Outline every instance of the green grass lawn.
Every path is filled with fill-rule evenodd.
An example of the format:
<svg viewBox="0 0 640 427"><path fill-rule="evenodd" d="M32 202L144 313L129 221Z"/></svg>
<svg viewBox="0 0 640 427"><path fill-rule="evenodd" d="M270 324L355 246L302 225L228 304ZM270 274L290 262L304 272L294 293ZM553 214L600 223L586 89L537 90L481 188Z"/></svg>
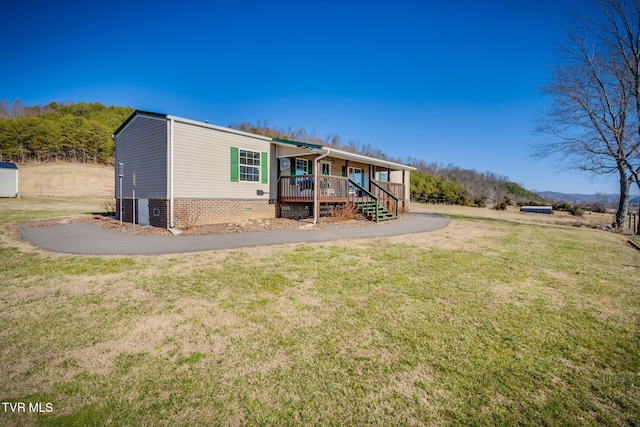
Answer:
<svg viewBox="0 0 640 427"><path fill-rule="evenodd" d="M446 229L410 239L368 240L150 257L86 257L24 252L14 247L5 230L0 251L0 363L4 378L0 383L2 402L51 403L52 412L15 414L0 408L0 425L512 425L640 425L640 257L621 236L596 230L516 223L498 219L457 216ZM65 210L56 202L50 210L27 203L11 210L0 200L0 223L91 210L83 205Z"/></svg>

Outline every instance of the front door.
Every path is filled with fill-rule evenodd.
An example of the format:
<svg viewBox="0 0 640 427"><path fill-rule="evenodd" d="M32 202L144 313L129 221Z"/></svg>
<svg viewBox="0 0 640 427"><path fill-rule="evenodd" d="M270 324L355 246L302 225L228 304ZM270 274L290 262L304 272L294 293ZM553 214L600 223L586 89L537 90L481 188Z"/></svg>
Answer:
<svg viewBox="0 0 640 427"><path fill-rule="evenodd" d="M350 179L351 179L362 186L364 186L364 173L363 169L359 168L349 168L349 173Z"/></svg>
<svg viewBox="0 0 640 427"><path fill-rule="evenodd" d="M349 167L349 178L353 181L359 184L364 187L364 173L363 169L359 168L353 168ZM354 188L355 186L353 184L349 183L350 194L353 194L358 197L362 197L362 191L358 188Z"/></svg>

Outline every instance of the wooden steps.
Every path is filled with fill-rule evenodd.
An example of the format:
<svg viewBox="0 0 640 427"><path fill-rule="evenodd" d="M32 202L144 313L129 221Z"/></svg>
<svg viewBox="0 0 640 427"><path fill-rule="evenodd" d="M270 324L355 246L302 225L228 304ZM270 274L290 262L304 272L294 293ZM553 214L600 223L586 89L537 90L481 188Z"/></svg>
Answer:
<svg viewBox="0 0 640 427"><path fill-rule="evenodd" d="M370 201L359 201L354 203L357 208L369 219L376 222L389 220L393 219L397 219L397 216L385 208L378 205L377 219L376 216L376 203L375 199Z"/></svg>

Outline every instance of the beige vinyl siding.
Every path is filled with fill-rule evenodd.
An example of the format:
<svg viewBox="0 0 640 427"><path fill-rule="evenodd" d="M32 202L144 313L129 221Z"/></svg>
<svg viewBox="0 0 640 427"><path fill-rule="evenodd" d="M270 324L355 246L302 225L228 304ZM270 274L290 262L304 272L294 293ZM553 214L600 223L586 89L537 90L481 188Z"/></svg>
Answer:
<svg viewBox="0 0 640 427"><path fill-rule="evenodd" d="M269 141L188 123L184 123L176 120L174 126L174 197L180 199L245 199L268 200L270 196L270 183L265 184L258 182L231 182L231 147L258 152L266 152L269 156L269 172L272 176L274 170L272 160L271 145ZM257 196L257 190L262 190L266 193L262 196ZM270 182L274 180L270 175Z"/></svg>
<svg viewBox="0 0 640 427"><path fill-rule="evenodd" d="M389 179L390 182L401 183L403 182L403 177L402 179L403 173L405 171L394 171L392 170L390 174ZM407 176L409 173L409 171L406 171Z"/></svg>
<svg viewBox="0 0 640 427"><path fill-rule="evenodd" d="M409 171L405 171L405 200L409 201L410 199L411 190L410 189L410 180L411 172Z"/></svg>
<svg viewBox="0 0 640 427"><path fill-rule="evenodd" d="M309 155L309 150L305 148L301 148L292 146L291 147L278 145L277 148L277 153L278 157L290 157L294 156L297 157L301 157Z"/></svg>
<svg viewBox="0 0 640 427"><path fill-rule="evenodd" d="M118 170L118 163L124 163L123 191L123 197L130 199L135 188L136 198L150 198L167 199L167 120L140 115L132 120L116 137L115 178L115 196L119 197L120 192Z"/></svg>
<svg viewBox="0 0 640 427"><path fill-rule="evenodd" d="M325 157L321 161L334 162L331 166L331 174L335 176L346 176L346 169L343 175L343 168L346 168L347 161L343 159L336 158L330 157ZM369 165L367 164L353 161L349 161L349 167L362 169L364 174L364 180L365 188L368 188L369 180Z"/></svg>

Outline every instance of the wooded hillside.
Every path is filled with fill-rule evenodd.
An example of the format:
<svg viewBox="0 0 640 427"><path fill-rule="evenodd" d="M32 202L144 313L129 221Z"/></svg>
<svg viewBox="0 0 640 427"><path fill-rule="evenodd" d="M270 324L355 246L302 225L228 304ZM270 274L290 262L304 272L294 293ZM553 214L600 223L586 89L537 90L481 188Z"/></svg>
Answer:
<svg viewBox="0 0 640 427"><path fill-rule="evenodd" d="M99 164L113 164L114 144L111 136L114 131L134 110L127 107L106 106L100 103L81 103L65 105L52 102L45 106L36 106L30 107L17 100L10 104L7 100L1 100L0 105L0 160L17 162L36 161L43 162L57 160Z"/></svg>

